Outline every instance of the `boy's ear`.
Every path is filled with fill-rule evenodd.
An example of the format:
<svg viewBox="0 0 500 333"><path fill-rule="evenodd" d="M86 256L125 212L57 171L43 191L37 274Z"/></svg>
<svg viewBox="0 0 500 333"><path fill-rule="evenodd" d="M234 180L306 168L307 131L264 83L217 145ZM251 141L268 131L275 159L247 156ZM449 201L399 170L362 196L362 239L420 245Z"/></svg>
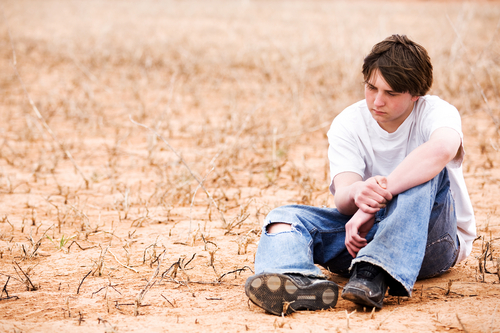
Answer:
<svg viewBox="0 0 500 333"><path fill-rule="evenodd" d="M412 96L411 100L413 101L411 102L416 102L419 98L421 96Z"/></svg>

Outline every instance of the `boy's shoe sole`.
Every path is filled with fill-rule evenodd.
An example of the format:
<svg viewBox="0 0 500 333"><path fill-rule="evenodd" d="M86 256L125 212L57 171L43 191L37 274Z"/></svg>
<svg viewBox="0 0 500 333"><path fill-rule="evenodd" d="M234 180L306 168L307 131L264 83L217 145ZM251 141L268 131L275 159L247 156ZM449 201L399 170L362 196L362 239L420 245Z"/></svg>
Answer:
<svg viewBox="0 0 500 333"><path fill-rule="evenodd" d="M383 299L377 302L371 299L367 295L367 291L359 288L353 287L348 287L346 286L343 290L342 294L342 298L350 301L359 305L371 307L375 307L379 309L383 308Z"/></svg>
<svg viewBox="0 0 500 333"><path fill-rule="evenodd" d="M254 275L246 280L245 291L250 300L258 306L271 313L277 315L287 315L298 310L319 310L332 308L336 305L338 298L338 285L331 281L325 279L311 278L302 276L272 273Z"/></svg>

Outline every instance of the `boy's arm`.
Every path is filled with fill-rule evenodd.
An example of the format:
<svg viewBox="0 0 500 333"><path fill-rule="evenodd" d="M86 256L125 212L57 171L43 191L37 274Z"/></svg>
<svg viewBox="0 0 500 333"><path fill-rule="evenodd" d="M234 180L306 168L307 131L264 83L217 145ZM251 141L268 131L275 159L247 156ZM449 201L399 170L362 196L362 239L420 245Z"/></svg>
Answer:
<svg viewBox="0 0 500 333"><path fill-rule="evenodd" d="M387 178L387 189L392 195L396 195L418 185L422 184L432 179L442 171L447 164L459 154L461 145L461 138L458 132L451 128L443 127L434 131L431 136L430 140L419 146L406 157Z"/></svg>
<svg viewBox="0 0 500 333"><path fill-rule="evenodd" d="M436 130L431 135L430 140L420 146L410 153L396 168L388 177L374 177L382 189L387 189L392 195L396 195L406 190L426 182L433 178L456 156L459 151L461 143L461 136L453 129L444 127ZM354 215L352 219L346 224L346 246L351 255L355 257L357 252L366 245L366 241L365 237L368 229L373 225L373 213L367 212L360 208ZM334 201L345 205L349 209L348 199L351 192L358 186L355 181L349 185L340 178L340 182L334 184L342 186L335 192L344 196ZM372 199L376 197L378 192L374 191L370 195L364 197L366 202L368 197ZM375 200L380 205L385 205L384 200L380 201ZM378 210L375 205L370 207ZM370 187L365 186L365 189Z"/></svg>
<svg viewBox="0 0 500 333"><path fill-rule="evenodd" d="M374 214L381 208L385 207L385 204L392 199L392 195L389 191L385 189L387 181L386 177L372 177L362 182L362 178L359 174L352 172L343 172L334 177L335 193L334 200L337 208L342 214L349 215L353 215L359 208L367 213Z"/></svg>
<svg viewBox="0 0 500 333"><path fill-rule="evenodd" d="M359 208L368 213L375 213L396 195L408 189L421 184L435 177L458 153L461 143L460 135L454 129L443 127L434 131L429 140L415 149L400 163L388 177L378 176L363 181L361 176L352 172L339 173L334 179L334 184L336 189L334 198L337 209L342 213L348 215L354 214Z"/></svg>

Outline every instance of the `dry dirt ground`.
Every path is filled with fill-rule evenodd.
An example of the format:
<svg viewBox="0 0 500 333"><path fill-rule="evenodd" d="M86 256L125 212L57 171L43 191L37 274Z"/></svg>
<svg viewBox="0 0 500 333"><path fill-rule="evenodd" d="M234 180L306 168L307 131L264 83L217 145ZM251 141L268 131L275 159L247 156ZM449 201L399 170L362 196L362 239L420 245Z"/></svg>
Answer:
<svg viewBox="0 0 500 333"><path fill-rule="evenodd" d="M439 331L500 332L500 220L499 215L500 151L499 132L500 118L500 2L488 1L471 2L403 1L118 1L6 0L1 2L0 52L0 332L91 332L235 331L360 332L383 331L434 332ZM272 208L289 203L333 206L328 173L326 132L332 119L346 106L364 97L360 65L372 45L393 33L405 33L428 48L436 70L432 92L455 104L462 114L466 153L464 174L476 213L478 237L469 258L441 277L417 282L411 298L388 297L382 310L373 313L341 299L333 310L314 312L300 312L284 318L270 315L248 302L242 286L251 273L263 218ZM330 277L342 287L347 280L334 275Z"/></svg>

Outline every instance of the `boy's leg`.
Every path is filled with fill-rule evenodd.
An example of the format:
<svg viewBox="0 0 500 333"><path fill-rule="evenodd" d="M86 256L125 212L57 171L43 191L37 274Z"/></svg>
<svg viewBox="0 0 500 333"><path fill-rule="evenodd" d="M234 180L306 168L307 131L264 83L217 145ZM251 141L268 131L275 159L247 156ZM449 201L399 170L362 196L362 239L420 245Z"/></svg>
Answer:
<svg viewBox="0 0 500 333"><path fill-rule="evenodd" d="M459 253L459 241L457 235L457 224L454 201L449 190L447 194L437 198L432 211L428 232L427 242L424 257L417 279L422 279L440 275L449 270L455 263Z"/></svg>
<svg viewBox="0 0 500 333"><path fill-rule="evenodd" d="M264 222L262 233L255 259L255 273L297 273L307 276L325 277L320 269L313 264L317 263L322 264L345 250L345 225L350 217L339 213L336 209L294 205L290 205L275 209L269 213ZM269 232L269 227L279 223L283 223L291 225L291 230L274 233Z"/></svg>
<svg viewBox="0 0 500 333"><path fill-rule="evenodd" d="M278 208L269 213L265 221L255 260L255 275L248 279L246 285L246 293L253 302L274 314L289 313L296 310L306 308L312 310L333 307L336 303L338 293L336 284L327 280L315 263L323 264L347 251L344 244L345 236L345 225L351 217L340 214L336 209L293 205ZM286 230L273 233L272 226ZM345 264L345 270L349 268L351 257Z"/></svg>
<svg viewBox="0 0 500 333"><path fill-rule="evenodd" d="M381 218L378 228L373 240L359 252L353 263L355 273L358 262L362 268L366 262L383 269L383 274L388 274L386 279L378 280L375 275L380 273L374 271L371 277L369 271L366 275L382 283L381 287L385 294L386 286L382 284L387 282L390 286L390 294L409 297L417 277L422 277L440 274L452 266L457 255L456 228L456 219L447 171L445 169L430 181L408 190L398 195L390 202ZM361 289L370 283L363 281L359 282L354 275L344 289L344 293L347 299L353 300L360 297ZM381 307L383 294L380 299L370 300L371 305Z"/></svg>

